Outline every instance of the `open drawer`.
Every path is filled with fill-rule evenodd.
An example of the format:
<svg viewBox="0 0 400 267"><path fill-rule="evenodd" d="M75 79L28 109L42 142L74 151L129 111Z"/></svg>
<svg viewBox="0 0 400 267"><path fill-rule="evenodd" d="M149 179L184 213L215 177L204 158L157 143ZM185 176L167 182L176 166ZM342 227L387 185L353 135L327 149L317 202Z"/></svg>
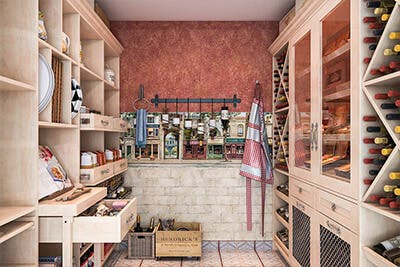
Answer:
<svg viewBox="0 0 400 267"><path fill-rule="evenodd" d="M137 213L137 205L136 198L131 199L117 200L102 200L102 202L111 203L117 201L128 201L125 207L115 216L83 216L79 215L73 217L71 228L72 232L72 243L117 243L121 242L135 222ZM63 217L39 217L39 242L44 243L57 243L63 241Z"/></svg>
<svg viewBox="0 0 400 267"><path fill-rule="evenodd" d="M121 242L135 222L137 213L136 197L128 201L126 206L115 216L104 216L100 217L92 216L79 216L74 218L73 227L73 243L84 243L88 242L97 243L102 243L106 242L111 243L117 243ZM125 201L123 200L105 200L102 202L111 203L117 201Z"/></svg>

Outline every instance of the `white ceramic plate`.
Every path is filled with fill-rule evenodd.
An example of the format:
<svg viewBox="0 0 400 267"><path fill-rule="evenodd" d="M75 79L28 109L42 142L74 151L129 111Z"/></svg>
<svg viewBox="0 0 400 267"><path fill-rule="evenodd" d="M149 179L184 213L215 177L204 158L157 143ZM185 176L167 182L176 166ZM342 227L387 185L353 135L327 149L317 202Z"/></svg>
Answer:
<svg viewBox="0 0 400 267"><path fill-rule="evenodd" d="M51 67L43 56L39 54L39 113L43 111L47 106L51 100L54 90L54 75L53 71Z"/></svg>

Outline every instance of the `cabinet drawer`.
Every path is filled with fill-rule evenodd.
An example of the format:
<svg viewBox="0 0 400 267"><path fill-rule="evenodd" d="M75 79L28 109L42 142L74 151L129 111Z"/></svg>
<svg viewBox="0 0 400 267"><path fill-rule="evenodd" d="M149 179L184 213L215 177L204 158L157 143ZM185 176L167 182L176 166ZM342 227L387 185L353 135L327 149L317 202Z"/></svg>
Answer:
<svg viewBox="0 0 400 267"><path fill-rule="evenodd" d="M107 179L113 175L114 167L114 163L107 163L107 164L90 169L81 169L80 172L80 182L84 185L95 185L100 182L106 179Z"/></svg>
<svg viewBox="0 0 400 267"><path fill-rule="evenodd" d="M98 216L79 216L74 218L73 227L73 243L86 243L84 242L102 243L106 242L113 243L117 243L121 242L135 222L137 213L136 198L133 198L118 214L117 216L106 216L102 217ZM116 200L106 200L104 202L112 203Z"/></svg>
<svg viewBox="0 0 400 267"><path fill-rule="evenodd" d="M307 204L312 207L314 207L314 197L316 189L310 185L309 185L291 177L292 179L290 180L289 187L289 193L290 195L299 199Z"/></svg>
<svg viewBox="0 0 400 267"><path fill-rule="evenodd" d="M123 131L123 132L127 131L128 125L126 121L120 118L114 118L113 121L113 128L119 131Z"/></svg>
<svg viewBox="0 0 400 267"><path fill-rule="evenodd" d="M127 159L123 159L119 160L113 163L113 171L114 175L118 174L124 171L128 168L128 164Z"/></svg>
<svg viewBox="0 0 400 267"><path fill-rule="evenodd" d="M81 128L84 129L108 129L112 130L113 128L113 118L109 116L105 116L91 113L92 114L81 114Z"/></svg>
<svg viewBox="0 0 400 267"><path fill-rule="evenodd" d="M356 233L358 232L358 206L355 204L324 191L318 189L316 205L316 209L321 213L331 218L340 223L344 226L348 228L352 231Z"/></svg>

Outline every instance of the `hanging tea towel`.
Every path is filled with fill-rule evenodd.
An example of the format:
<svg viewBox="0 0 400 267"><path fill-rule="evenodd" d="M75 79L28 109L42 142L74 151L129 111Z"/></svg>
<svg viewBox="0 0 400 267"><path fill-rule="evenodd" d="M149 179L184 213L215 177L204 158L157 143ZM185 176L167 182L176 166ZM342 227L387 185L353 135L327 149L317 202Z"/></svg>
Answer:
<svg viewBox="0 0 400 267"><path fill-rule="evenodd" d="M145 148L146 144L147 128L147 111L144 109L140 109L136 111L136 132L135 136L136 140L135 139L135 144L137 148Z"/></svg>
<svg viewBox="0 0 400 267"><path fill-rule="evenodd" d="M269 151L265 126L263 110L263 105L260 94L258 98L254 97L251 109L247 131L244 155L240 170L240 175L246 177L246 196L247 218L247 230L252 231L252 222L251 179L261 182L261 206L262 236L264 236L264 223L266 184L271 184L273 180L271 161Z"/></svg>

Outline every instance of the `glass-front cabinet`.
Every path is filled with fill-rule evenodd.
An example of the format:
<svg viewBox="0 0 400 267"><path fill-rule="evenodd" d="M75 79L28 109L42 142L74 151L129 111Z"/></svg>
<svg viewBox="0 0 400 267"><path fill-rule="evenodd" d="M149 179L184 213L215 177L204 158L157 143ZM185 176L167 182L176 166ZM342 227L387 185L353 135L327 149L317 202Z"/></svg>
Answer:
<svg viewBox="0 0 400 267"><path fill-rule="evenodd" d="M303 34L298 38L293 38L290 46L292 59L290 69L294 71L290 83L294 101L291 107L291 122L292 142L291 149L294 153L291 162L291 173L296 176L316 183L333 191L339 192L357 199L357 187L358 179L352 174L351 167L352 152L351 144L353 125L357 125L351 115L358 97L352 97L359 94L360 86L357 75L353 71L359 68L356 60L351 60L353 52L351 48L354 44L351 38L351 0L332 1L318 12L316 18L304 25Z"/></svg>

